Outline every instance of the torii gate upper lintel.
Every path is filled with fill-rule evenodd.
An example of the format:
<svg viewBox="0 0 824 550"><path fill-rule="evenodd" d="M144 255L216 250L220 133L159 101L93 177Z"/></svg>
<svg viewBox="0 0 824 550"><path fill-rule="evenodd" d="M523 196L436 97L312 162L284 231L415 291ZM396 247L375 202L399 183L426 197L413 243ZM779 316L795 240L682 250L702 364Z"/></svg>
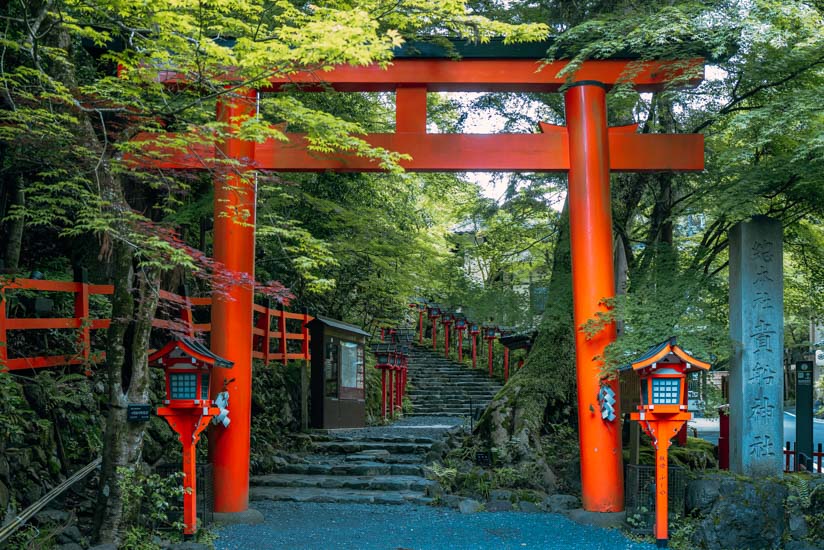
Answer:
<svg viewBox="0 0 824 550"><path fill-rule="evenodd" d="M637 134L635 126L607 128L606 91L630 75L631 84L641 92L662 89L667 83L703 67L703 59L669 61L601 60L584 62L576 72L572 84L556 76L567 62L541 64L539 55L530 58L396 59L388 68L343 66L326 73L290 76L289 80L273 80L259 90L239 91L218 106L218 119L231 125L244 115L254 115L258 91L277 92L286 84L323 82L340 91L394 91L396 95L396 133L364 135L369 144L411 155L412 160L400 163L409 171L501 171L568 172L571 249L573 272L574 321L578 328L605 308L602 299L614 297L613 250L609 178L610 171L698 171L704 168L703 135ZM240 512L247 510L251 399L252 289L238 286L231 291L234 301L214 301L212 350L235 364L229 386L233 421L229 430L218 427L209 442L215 477L215 511ZM576 329L576 361L583 503L586 510L608 512L623 510L623 475L620 425L601 419L598 395L601 385L609 384L618 395L617 381L606 382L600 377L601 362L594 360L615 337L614 325L589 338ZM541 133L477 135L459 134L430 134L426 132L426 93L436 91L558 92L564 87L567 127L541 124ZM381 171L377 163L364 158L309 153L304 135L290 134L288 144L270 140L259 145L231 138L220 146L223 155L241 161L248 169L275 171ZM237 193L244 183L236 172L216 170L215 258L232 270L254 274L254 227L234 223L218 213L231 206L254 213L255 192ZM137 163L154 168L189 170L209 169L216 152L194 145L189 153L178 153L163 159L134 158ZM212 395L222 390L223 380L212 381ZM684 85L696 85L702 78L688 78Z"/></svg>

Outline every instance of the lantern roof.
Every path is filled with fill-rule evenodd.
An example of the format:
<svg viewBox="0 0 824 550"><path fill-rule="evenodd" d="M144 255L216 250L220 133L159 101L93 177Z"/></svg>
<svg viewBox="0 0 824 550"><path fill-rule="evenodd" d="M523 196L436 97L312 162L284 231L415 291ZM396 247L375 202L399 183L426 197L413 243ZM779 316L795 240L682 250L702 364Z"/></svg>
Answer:
<svg viewBox="0 0 824 550"><path fill-rule="evenodd" d="M310 328L319 325L332 328L344 332L352 333L366 337L371 337L371 335L363 330L359 327L345 322L317 315L316 315L313 320L306 324Z"/></svg>
<svg viewBox="0 0 824 550"><path fill-rule="evenodd" d="M619 368L619 371L632 370L637 371L651 366L655 364L680 363L687 363L687 372L698 370L709 370L711 364L695 357L677 345L676 337L673 336L667 340L651 347L640 357L625 365Z"/></svg>
<svg viewBox="0 0 824 550"><path fill-rule="evenodd" d="M210 366L224 368L232 368L234 363L215 354L211 350L201 343L194 339L182 336L178 336L176 339L172 340L160 349L151 354L148 359L150 364L162 364L164 358L179 358L183 356L187 356L205 365Z"/></svg>

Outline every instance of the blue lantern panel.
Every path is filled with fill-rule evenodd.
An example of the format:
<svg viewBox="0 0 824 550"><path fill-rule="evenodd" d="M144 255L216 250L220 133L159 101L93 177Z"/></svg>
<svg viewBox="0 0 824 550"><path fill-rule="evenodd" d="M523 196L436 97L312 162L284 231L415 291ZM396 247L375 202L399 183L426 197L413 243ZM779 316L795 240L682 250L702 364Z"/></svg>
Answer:
<svg viewBox="0 0 824 550"><path fill-rule="evenodd" d="M171 399L197 399L197 374L193 373L170 373L169 378Z"/></svg>
<svg viewBox="0 0 824 550"><path fill-rule="evenodd" d="M676 378L652 378L652 396L653 404L673 404L675 405L680 404L679 396L680 384L680 379Z"/></svg>
<svg viewBox="0 0 824 550"><path fill-rule="evenodd" d="M209 400L209 373L201 373L201 400Z"/></svg>

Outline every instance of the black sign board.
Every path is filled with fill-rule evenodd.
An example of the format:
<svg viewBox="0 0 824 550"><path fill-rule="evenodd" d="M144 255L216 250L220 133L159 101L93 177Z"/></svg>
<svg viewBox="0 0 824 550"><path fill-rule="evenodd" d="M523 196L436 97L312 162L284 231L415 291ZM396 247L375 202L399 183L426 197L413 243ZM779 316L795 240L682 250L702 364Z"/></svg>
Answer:
<svg viewBox="0 0 824 550"><path fill-rule="evenodd" d="M127 422L149 422L152 407L148 404L128 404L127 409Z"/></svg>
<svg viewBox="0 0 824 550"><path fill-rule="evenodd" d="M808 464L812 466L813 436L813 361L796 361L796 460L797 470L806 470Z"/></svg>
<svg viewBox="0 0 824 550"><path fill-rule="evenodd" d="M492 467L492 459L490 453L482 451L476 452L475 461L476 464L483 467Z"/></svg>

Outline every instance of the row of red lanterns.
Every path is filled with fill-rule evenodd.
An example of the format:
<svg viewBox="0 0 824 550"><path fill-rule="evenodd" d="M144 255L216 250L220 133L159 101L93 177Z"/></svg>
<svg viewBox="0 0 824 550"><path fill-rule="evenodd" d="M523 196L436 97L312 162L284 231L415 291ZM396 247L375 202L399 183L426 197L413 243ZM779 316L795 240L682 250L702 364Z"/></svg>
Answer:
<svg viewBox="0 0 824 550"><path fill-rule="evenodd" d="M375 367L381 371L381 414L384 419L388 416L393 416L402 409L402 401L405 394L408 380L408 362L409 350L408 345L389 343L373 344L373 349L376 359Z"/></svg>
<svg viewBox="0 0 824 550"><path fill-rule="evenodd" d="M424 313L432 323L432 342L433 350L437 352L437 325L439 318L444 328L444 353L447 358L450 350L449 341L453 323L458 335L458 361L463 362L463 341L464 331L467 331L472 338L471 342L472 356L472 368L477 368L477 344L476 338L479 334L487 341L488 355L488 365L489 375L493 376L493 341L500 336L504 336L508 330L493 324L480 324L467 320L463 314L443 310L438 304L431 303L424 301L417 301L408 305L419 312L419 342L423 342L424 328ZM508 380L509 370L509 348L504 348L504 378Z"/></svg>

